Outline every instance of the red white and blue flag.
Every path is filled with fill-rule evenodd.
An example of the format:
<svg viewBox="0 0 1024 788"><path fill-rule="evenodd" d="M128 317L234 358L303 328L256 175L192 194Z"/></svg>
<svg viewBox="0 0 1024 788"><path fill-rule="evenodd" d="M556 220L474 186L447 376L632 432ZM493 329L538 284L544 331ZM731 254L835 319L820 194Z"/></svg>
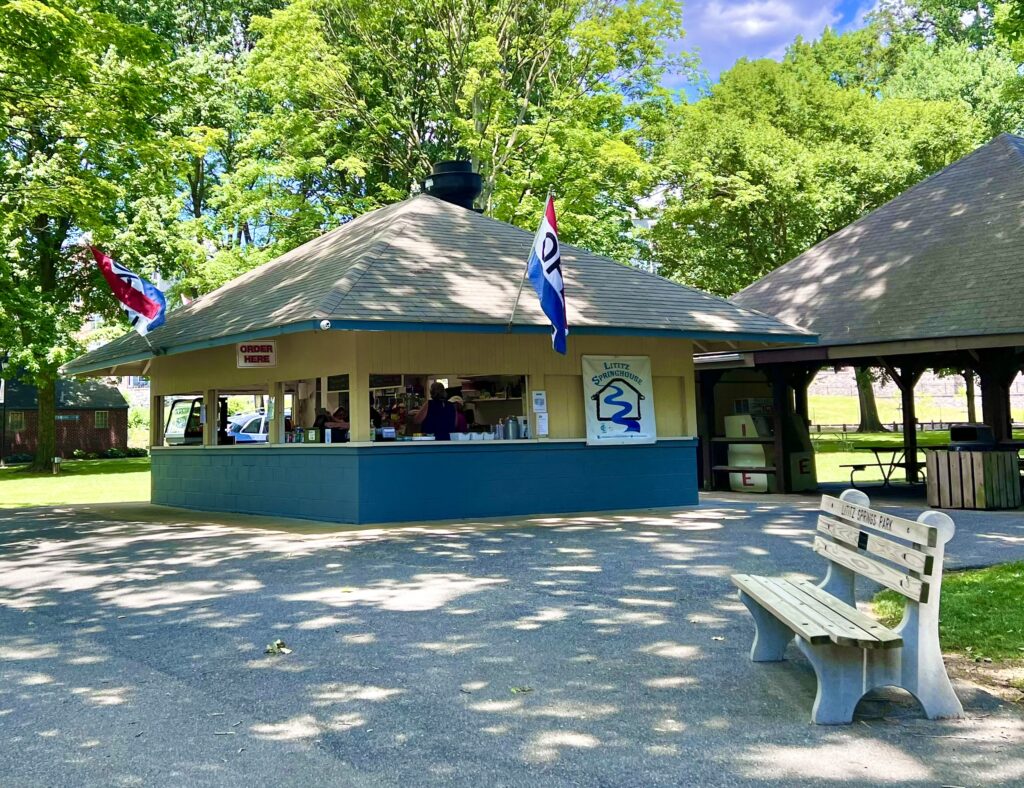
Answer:
<svg viewBox="0 0 1024 788"><path fill-rule="evenodd" d="M566 351L568 329L564 288L561 266L556 217L553 200L549 194L547 201L545 212L536 235L528 263L527 274L540 301L541 308L552 324L552 345L554 350L564 355Z"/></svg>
<svg viewBox="0 0 1024 788"><path fill-rule="evenodd" d="M164 295L155 285L119 264L94 246L89 246L101 272L124 310L133 328L142 336L165 323L166 301Z"/></svg>

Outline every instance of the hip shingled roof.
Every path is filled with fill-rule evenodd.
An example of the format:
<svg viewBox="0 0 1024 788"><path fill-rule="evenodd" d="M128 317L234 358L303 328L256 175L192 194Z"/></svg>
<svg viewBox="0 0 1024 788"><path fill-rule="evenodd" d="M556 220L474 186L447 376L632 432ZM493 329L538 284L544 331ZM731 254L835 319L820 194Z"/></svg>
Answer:
<svg viewBox="0 0 1024 788"><path fill-rule="evenodd" d="M734 304L769 314L818 334L820 345L843 345L1002 334L1024 333L1024 138L1003 134L841 230L731 298Z"/></svg>
<svg viewBox="0 0 1024 788"><path fill-rule="evenodd" d="M533 238L529 232L429 196L420 195L357 218L249 272L168 315L165 325L148 335L154 347L164 350L221 339L226 343L256 331L329 319L336 328L433 327L499 327L508 324ZM752 310L565 244L561 247L570 329L619 330L623 333L663 331L685 336L758 337L760 342L813 342L808 333ZM130 333L81 357L65 367L70 372L98 369L101 365L148 354L149 348L142 338ZM543 327L548 324L527 281L518 305L514 325Z"/></svg>

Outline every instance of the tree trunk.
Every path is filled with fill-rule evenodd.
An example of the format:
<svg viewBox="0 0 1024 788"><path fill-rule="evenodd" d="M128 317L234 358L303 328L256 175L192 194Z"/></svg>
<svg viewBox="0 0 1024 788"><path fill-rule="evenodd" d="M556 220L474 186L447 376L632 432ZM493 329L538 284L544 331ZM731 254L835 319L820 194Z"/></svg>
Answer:
<svg viewBox="0 0 1024 788"><path fill-rule="evenodd" d="M34 376L38 391L37 430L37 447L31 470L44 471L51 468L56 449L55 438L57 365L45 358L45 348L37 348L36 355L40 369ZM58 265L61 250L72 221L70 216L52 217L46 214L40 214L34 219L31 231L35 238L38 269L38 288L45 297L55 297L57 289Z"/></svg>
<svg viewBox="0 0 1024 788"><path fill-rule="evenodd" d="M975 372L969 369L962 372L965 381L967 404L968 421L975 424L978 420L977 417L975 397Z"/></svg>
<svg viewBox="0 0 1024 788"><path fill-rule="evenodd" d="M32 471L45 471L50 469L52 465L52 459L56 456L55 427L56 405L56 385L57 375L55 370L48 369L40 371L35 380L38 390L37 433L37 446L31 467Z"/></svg>
<svg viewBox="0 0 1024 788"><path fill-rule="evenodd" d="M862 433L886 431L879 417L870 374L867 368L859 367L855 369L855 374L858 392L860 416L860 423L856 432Z"/></svg>

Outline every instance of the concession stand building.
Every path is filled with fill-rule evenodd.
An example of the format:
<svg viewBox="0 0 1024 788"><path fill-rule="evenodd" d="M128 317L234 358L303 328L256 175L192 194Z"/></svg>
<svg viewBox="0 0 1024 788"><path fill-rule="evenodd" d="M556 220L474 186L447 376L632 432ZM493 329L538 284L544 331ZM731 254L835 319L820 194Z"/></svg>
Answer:
<svg viewBox="0 0 1024 788"><path fill-rule="evenodd" d="M528 282L517 300L532 234L469 209L474 196L436 190L358 217L169 314L165 323L145 339L130 333L73 361L65 371L80 375L148 375L151 380L152 502L172 506L362 523L553 513L684 505L697 503L697 448L693 353L812 343L814 335L751 310L563 244L562 259L570 332L566 356L552 351L549 325ZM226 428L226 396L261 394L266 412L266 437L260 442L239 442ZM412 418L431 391L443 387L443 400L459 403L465 424L450 440L437 440Z"/></svg>

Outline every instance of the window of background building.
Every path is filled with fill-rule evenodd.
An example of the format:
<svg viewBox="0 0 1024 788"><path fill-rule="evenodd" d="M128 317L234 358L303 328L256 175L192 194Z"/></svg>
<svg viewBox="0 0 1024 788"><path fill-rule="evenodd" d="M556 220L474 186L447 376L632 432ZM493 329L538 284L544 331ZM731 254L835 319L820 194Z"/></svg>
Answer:
<svg viewBox="0 0 1024 788"><path fill-rule="evenodd" d="M109 428L109 411L96 411L94 414L94 424L96 429L104 429Z"/></svg>
<svg viewBox="0 0 1024 788"><path fill-rule="evenodd" d="M25 429L25 413L21 411L10 411L8 419L9 421L8 426L11 431L21 431Z"/></svg>

